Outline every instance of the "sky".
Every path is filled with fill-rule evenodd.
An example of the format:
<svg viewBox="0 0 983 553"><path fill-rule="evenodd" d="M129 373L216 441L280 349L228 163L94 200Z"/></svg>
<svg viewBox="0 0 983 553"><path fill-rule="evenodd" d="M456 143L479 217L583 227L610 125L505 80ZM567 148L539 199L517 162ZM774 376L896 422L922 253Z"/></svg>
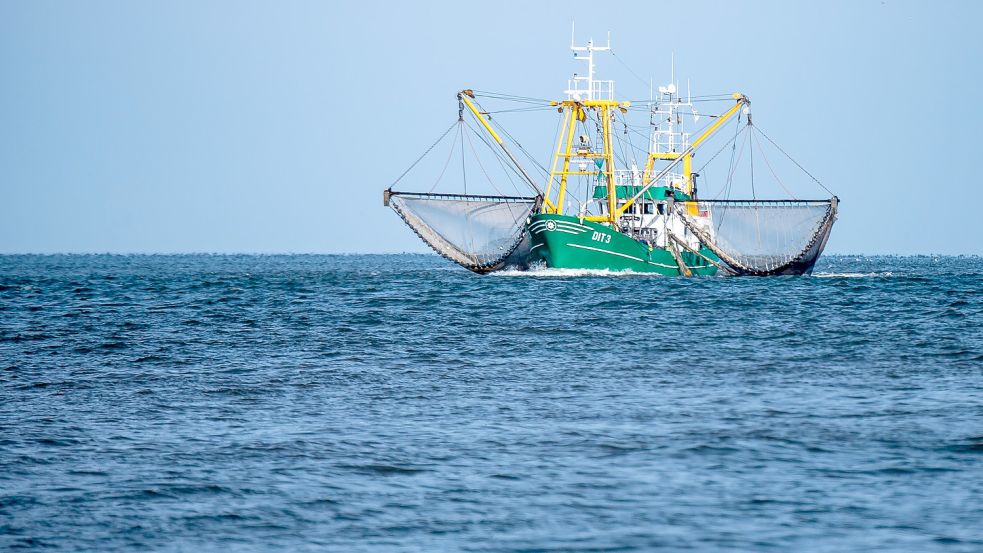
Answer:
<svg viewBox="0 0 983 553"><path fill-rule="evenodd" d="M755 122L841 199L841 212L826 252L849 254L983 254L983 217L972 215L983 202L978 165L983 116L975 98L983 86L983 41L976 23L983 18L983 2L824 1L668 2L603 2L599 11L570 10L568 2L306 2L176 1L172 2L5 0L0 9L0 253L110 252L115 253L377 253L429 251L392 211L382 205L381 194L457 116L456 91L466 88L561 100L567 79L579 68L569 50L571 22L576 20L578 39L611 37L616 58L597 56L600 77L614 79L621 95L647 97L645 80L668 81L671 58L678 77L691 78L695 95L741 91L751 98ZM554 127L542 132L515 118L515 135L546 164ZM826 197L805 182L804 196Z"/></svg>

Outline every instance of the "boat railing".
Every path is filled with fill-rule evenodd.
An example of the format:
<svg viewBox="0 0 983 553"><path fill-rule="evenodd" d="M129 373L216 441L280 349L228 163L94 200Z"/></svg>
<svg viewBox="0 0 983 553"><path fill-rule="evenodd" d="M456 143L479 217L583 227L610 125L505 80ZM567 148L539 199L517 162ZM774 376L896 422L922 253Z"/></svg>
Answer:
<svg viewBox="0 0 983 553"><path fill-rule="evenodd" d="M614 171L614 180L616 186L641 186L643 183L643 176L641 171L637 169L619 169ZM680 190L685 190L686 181L684 175L677 173L670 173L664 177L659 185Z"/></svg>
<svg viewBox="0 0 983 553"><path fill-rule="evenodd" d="M640 171L627 169L619 169L614 171L614 178L616 186L621 186L640 185L642 176Z"/></svg>
<svg viewBox="0 0 983 553"><path fill-rule="evenodd" d="M568 86L565 92L569 96L578 100L614 100L614 80L596 80L590 81L582 77L576 77L573 79L568 80Z"/></svg>

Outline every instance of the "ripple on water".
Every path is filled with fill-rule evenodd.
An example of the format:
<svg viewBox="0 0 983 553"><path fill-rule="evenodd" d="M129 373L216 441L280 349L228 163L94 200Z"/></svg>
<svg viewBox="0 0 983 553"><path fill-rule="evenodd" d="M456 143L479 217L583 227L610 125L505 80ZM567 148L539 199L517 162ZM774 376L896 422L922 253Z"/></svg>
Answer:
<svg viewBox="0 0 983 553"><path fill-rule="evenodd" d="M979 367L983 361L983 259L971 257L823 257L813 277L676 279L623 273L543 270L475 276L432 256L0 256L0 549L45 548L76 551L189 550L482 551L751 551L983 551L978 519L983 497L983 384Z"/></svg>

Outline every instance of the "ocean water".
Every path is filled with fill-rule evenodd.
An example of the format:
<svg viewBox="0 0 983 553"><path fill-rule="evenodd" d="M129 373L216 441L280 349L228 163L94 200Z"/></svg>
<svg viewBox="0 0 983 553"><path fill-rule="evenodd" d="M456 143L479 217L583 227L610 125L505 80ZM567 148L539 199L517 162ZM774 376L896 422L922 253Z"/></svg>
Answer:
<svg viewBox="0 0 983 553"><path fill-rule="evenodd" d="M824 257L812 277L682 279L645 276L545 272L477 277L435 256L6 256L0 257L0 551L20 548L77 551L782 551L983 551L983 259L976 257Z"/></svg>

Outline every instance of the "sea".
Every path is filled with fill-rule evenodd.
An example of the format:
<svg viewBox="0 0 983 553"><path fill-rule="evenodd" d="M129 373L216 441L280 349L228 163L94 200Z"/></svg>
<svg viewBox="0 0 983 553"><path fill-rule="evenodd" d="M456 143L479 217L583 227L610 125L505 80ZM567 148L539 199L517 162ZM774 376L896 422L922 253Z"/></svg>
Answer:
<svg viewBox="0 0 983 553"><path fill-rule="evenodd" d="M553 552L628 551L983 552L983 257L824 256L812 276L683 278L542 270L477 276L433 255L0 255L0 550L123 551Z"/></svg>

